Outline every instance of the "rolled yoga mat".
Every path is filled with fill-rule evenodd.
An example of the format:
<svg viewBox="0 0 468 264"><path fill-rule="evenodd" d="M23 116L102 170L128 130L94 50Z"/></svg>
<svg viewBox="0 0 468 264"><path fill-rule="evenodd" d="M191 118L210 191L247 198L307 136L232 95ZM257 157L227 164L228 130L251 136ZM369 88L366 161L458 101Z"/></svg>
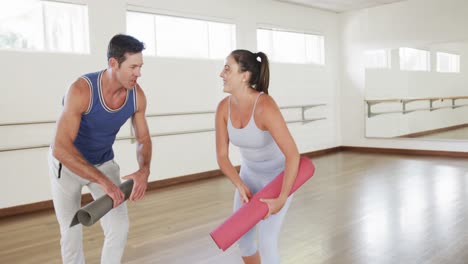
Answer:
<svg viewBox="0 0 468 264"><path fill-rule="evenodd" d="M210 233L212 238L219 248L224 251L227 249L265 217L269 210L266 203L260 201L260 198L264 198L269 199L278 197L282 188L284 174L283 170L275 179L254 195L251 198L248 203L244 204L240 209L235 212L223 223ZM314 175L315 168L311 160L305 157L301 157L297 176L289 195L293 193L309 179Z"/></svg>
<svg viewBox="0 0 468 264"><path fill-rule="evenodd" d="M97 222L101 218L113 208L113 200L109 195L105 195L90 203L78 210L72 220L70 227L80 223L86 226L90 226ZM124 201L128 199L132 191L133 185L134 184L133 180L128 180L119 185L120 190L124 193L125 197Z"/></svg>

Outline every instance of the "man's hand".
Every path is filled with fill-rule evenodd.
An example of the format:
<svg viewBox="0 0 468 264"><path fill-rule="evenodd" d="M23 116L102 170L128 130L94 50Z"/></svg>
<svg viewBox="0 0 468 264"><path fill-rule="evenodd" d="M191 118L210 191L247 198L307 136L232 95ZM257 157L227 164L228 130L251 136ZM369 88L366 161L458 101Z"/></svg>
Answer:
<svg viewBox="0 0 468 264"><path fill-rule="evenodd" d="M133 187L132 192L129 198L130 201L135 201L139 200L143 198L147 188L149 173L147 170L139 170L136 172L121 178L128 180L129 179L133 179L134 183Z"/></svg>
<svg viewBox="0 0 468 264"><path fill-rule="evenodd" d="M117 207L118 206L124 201L125 197L124 193L120 190L120 188L109 180L104 184L102 186L107 195L108 195L112 198L113 202L113 208Z"/></svg>

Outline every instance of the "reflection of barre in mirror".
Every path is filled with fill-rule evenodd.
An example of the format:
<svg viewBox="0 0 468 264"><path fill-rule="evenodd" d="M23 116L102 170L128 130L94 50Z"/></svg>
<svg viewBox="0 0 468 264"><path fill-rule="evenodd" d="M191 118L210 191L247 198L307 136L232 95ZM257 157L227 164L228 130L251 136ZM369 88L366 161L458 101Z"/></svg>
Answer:
<svg viewBox="0 0 468 264"><path fill-rule="evenodd" d="M370 118L377 115L395 113L400 113L404 114L409 113L416 111L431 111L448 108L453 109L465 106L468 106L468 102L465 101L457 104L457 99L459 102L464 99L468 99L468 96L457 96L455 97L442 97L420 98L410 98L388 99L379 99L365 100L367 107L367 117ZM401 103L401 110L397 110L393 111L392 110L379 112L372 112L372 106L377 104L388 103L396 103L394 102ZM406 104L418 101L427 101L428 104L427 107L419 108L408 108ZM449 101L452 103L449 105L443 105L435 106L435 102L439 101L443 103L445 99L445 101Z"/></svg>
<svg viewBox="0 0 468 264"><path fill-rule="evenodd" d="M468 140L468 76L467 72L468 66L468 41L446 42L432 42L413 40L384 40L377 43L381 48L364 50L365 72L365 88L364 103L365 133L366 137L381 138L404 138Z"/></svg>
<svg viewBox="0 0 468 264"><path fill-rule="evenodd" d="M468 118L463 117L468 113L468 96L455 96L453 97L402 98L382 99L373 99L365 100L367 113L366 114L366 136L401 138L424 138L435 139L439 138L468 139Z"/></svg>
<svg viewBox="0 0 468 264"><path fill-rule="evenodd" d="M312 109L327 106L327 104L321 103L316 104L285 106L279 108L282 110L287 110L292 109L299 110L298 117L290 120L286 120L286 123L301 123L305 124L316 121L328 119L324 116L314 117L308 117L307 112ZM215 112L213 111L194 111L192 112L176 112L172 113L146 114L147 118L160 118L177 116L181 117L182 116L207 115L213 116ZM150 134L153 137L172 136L198 133L211 132L215 129L210 127L209 128L205 128L186 130L153 133ZM55 124L55 121L49 120L41 120L43 121L21 122L13 122L0 124L0 129L8 129L8 127L24 126L45 125L49 124L51 125ZM32 144L21 146L8 147L0 148L0 152L14 151L43 148L48 148L50 144L48 142L43 144ZM130 126L130 133L127 135L117 137L116 140L131 140L133 144L135 138L132 130ZM209 123L213 123L211 116ZM53 129L52 125L50 129Z"/></svg>

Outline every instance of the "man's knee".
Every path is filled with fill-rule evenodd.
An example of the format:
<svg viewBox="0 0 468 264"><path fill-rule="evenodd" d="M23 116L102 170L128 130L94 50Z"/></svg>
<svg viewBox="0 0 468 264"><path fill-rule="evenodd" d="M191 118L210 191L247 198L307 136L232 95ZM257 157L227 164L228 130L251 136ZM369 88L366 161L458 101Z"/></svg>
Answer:
<svg viewBox="0 0 468 264"><path fill-rule="evenodd" d="M124 216L126 217L114 217L113 219L109 219L109 223L108 225L104 224L104 234L106 238L106 240L109 239L117 241L121 241L125 243L127 239L129 230L129 224L128 217Z"/></svg>

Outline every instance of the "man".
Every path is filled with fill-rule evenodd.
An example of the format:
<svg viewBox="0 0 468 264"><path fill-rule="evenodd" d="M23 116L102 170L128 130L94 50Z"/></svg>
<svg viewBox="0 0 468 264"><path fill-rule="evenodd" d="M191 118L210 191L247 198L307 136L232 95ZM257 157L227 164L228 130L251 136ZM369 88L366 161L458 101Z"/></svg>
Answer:
<svg viewBox="0 0 468 264"><path fill-rule="evenodd" d="M145 116L146 99L142 89L136 81L141 75L143 43L128 35L116 35L110 41L108 48L108 65L107 69L80 77L71 86L63 100L63 110L57 124L57 129L49 155L49 165L53 199L56 215L60 226L62 259L64 263L84 263L81 225L70 227L71 220L80 206L82 186L87 186L95 199L107 193L113 200L113 209L101 219L101 225L104 231L105 239L100 263L120 263L126 243L128 231L128 215L123 192L119 189L120 179L120 168L114 160L113 145L116 135L123 124L131 117L136 139L137 155L139 170L122 178L135 180L129 200L134 201L142 199L146 190L150 169L152 144Z"/></svg>

